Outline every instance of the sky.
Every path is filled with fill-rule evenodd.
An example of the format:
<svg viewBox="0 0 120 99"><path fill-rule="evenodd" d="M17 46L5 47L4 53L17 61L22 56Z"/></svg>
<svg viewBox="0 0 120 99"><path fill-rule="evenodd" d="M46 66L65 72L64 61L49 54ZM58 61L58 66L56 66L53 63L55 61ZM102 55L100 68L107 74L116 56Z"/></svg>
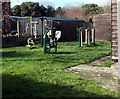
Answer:
<svg viewBox="0 0 120 99"><path fill-rule="evenodd" d="M60 6L60 7L69 6L78 6L84 4L94 3L100 5L98 6L102 6L108 3L108 1L111 1L109 0L11 0L11 7L16 6L14 5L19 5L23 2L30 2L28 1L35 2L40 2L38 3L45 5L43 6L51 5L55 8L56 8Z"/></svg>

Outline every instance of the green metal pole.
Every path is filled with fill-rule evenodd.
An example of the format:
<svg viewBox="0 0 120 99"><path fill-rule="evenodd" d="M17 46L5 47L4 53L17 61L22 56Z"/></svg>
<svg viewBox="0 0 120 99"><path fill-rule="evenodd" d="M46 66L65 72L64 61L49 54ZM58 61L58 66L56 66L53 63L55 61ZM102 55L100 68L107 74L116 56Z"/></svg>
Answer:
<svg viewBox="0 0 120 99"><path fill-rule="evenodd" d="M50 32L48 31L52 29L50 27L49 30L48 28L44 34L43 41L44 53L44 54L48 53L46 51L46 41L47 33Z"/></svg>
<svg viewBox="0 0 120 99"><path fill-rule="evenodd" d="M44 53L45 55L46 53L46 36L49 30L49 28L44 34L43 41Z"/></svg>

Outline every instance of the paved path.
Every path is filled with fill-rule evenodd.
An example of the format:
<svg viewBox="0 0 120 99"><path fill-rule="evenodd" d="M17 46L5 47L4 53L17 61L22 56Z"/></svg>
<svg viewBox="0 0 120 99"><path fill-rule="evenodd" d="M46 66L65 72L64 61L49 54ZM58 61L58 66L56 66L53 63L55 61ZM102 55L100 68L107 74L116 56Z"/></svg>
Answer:
<svg viewBox="0 0 120 99"><path fill-rule="evenodd" d="M101 62L107 61L106 60L110 59L110 56L106 56L106 57L100 59L93 62L89 64L82 64L74 67L68 68L66 69L69 70L71 72L72 72L79 75L83 77L97 82L101 85L102 85L102 87L109 89L113 91L119 92L118 91L118 87L120 88L118 85L118 63L114 63L111 67L102 67L98 66L102 63Z"/></svg>

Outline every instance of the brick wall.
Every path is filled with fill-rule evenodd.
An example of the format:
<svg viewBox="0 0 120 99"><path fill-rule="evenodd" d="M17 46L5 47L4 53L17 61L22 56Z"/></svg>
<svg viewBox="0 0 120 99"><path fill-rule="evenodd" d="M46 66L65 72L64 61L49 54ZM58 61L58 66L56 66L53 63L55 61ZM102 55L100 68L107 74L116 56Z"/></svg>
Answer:
<svg viewBox="0 0 120 99"><path fill-rule="evenodd" d="M112 28L111 26L112 29L112 59L113 61L117 61L118 59L118 41L117 28L117 0L112 0L111 7L112 12L111 17L112 22L111 20Z"/></svg>

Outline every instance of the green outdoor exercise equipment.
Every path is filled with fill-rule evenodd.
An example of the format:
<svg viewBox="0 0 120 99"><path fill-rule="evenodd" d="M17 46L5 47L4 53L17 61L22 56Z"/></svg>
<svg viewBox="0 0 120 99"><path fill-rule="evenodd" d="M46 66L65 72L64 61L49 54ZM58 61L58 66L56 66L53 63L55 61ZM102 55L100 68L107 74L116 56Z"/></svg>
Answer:
<svg viewBox="0 0 120 99"><path fill-rule="evenodd" d="M54 34L54 38L51 38L52 30L54 29L51 28L50 28L46 29L46 30L43 37L43 41L44 53L45 54L49 52L51 48L55 48L55 52L57 52L57 42L58 40L61 36L61 32L60 31L56 31Z"/></svg>
<svg viewBox="0 0 120 99"><path fill-rule="evenodd" d="M96 27L79 27L81 28L77 28L78 36L78 46L80 47L84 45L96 44L95 43L95 31ZM86 43L83 43L83 39L84 41ZM84 39L83 37L84 34Z"/></svg>

